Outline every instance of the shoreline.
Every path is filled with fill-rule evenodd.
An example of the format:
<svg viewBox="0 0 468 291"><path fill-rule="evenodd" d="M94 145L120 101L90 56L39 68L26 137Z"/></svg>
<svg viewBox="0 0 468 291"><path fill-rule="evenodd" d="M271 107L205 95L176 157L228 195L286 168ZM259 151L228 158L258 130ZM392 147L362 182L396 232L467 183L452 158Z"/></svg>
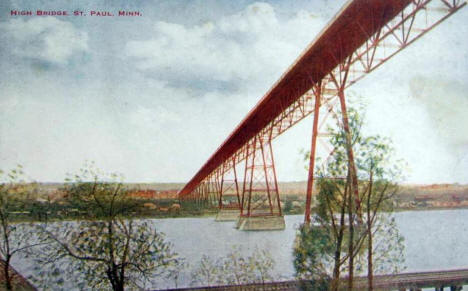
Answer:
<svg viewBox="0 0 468 291"><path fill-rule="evenodd" d="M215 217L218 211L209 211L203 213L199 215L191 214L183 214L161 215L126 215L122 218L133 218L134 220L149 219L167 219L190 218L202 218ZM64 217L62 218L54 218L46 220L30 219L14 219L12 223L31 223L52 222L81 221L91 221L100 220L97 218L75 217ZM428 211L451 210L468 210L468 207L465 206L461 207L440 207L420 208L422 207L414 208L396 208L393 212L397 213L401 212L418 211ZM304 211L300 213L287 213L282 216L291 216L304 215ZM312 213L316 213L313 210Z"/></svg>

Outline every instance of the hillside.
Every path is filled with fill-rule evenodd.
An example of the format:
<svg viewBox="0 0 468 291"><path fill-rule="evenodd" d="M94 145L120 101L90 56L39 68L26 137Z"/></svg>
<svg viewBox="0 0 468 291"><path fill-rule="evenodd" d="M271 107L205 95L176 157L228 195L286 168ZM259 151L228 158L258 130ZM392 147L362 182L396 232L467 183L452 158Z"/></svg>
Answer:
<svg viewBox="0 0 468 291"><path fill-rule="evenodd" d="M413 185L412 185L400 185L400 190L397 196L397 204L399 208L409 209L418 208L441 208L464 207L468 207L468 185L452 184ZM161 198L175 198L178 190L182 189L185 183L127 183L124 187L140 192L152 191L156 193L156 197L161 196ZM285 198L291 196L298 200L304 200L307 186L306 181L295 181L293 182L279 182L278 185L280 191L280 195ZM56 183L40 183L38 187L37 198L45 198L49 195L54 195L64 184Z"/></svg>

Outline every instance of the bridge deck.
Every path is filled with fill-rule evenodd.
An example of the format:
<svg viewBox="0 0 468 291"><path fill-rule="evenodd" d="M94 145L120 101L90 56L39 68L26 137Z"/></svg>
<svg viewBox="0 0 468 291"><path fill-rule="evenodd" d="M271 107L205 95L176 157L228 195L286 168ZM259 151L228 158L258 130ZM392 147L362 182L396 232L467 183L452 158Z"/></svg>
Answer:
<svg viewBox="0 0 468 291"><path fill-rule="evenodd" d="M250 140L306 92L316 83L320 81L338 65L340 64L377 31L404 9L412 0L354 0L347 3L303 53L263 97L194 176L179 193L179 198L187 195L193 191L205 178L219 167L223 162L231 157Z"/></svg>

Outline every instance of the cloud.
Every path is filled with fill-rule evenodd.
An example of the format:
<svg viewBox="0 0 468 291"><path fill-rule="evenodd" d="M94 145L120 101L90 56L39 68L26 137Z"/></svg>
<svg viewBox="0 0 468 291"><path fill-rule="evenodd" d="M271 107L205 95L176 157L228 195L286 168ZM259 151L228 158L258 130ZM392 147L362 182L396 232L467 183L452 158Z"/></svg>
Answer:
<svg viewBox="0 0 468 291"><path fill-rule="evenodd" d="M154 29L149 39L128 41L124 53L124 57L135 61L137 69L158 79L167 81L171 86L179 87L202 88L216 87L216 83L225 88L236 88L246 82L259 82L271 85L306 46L313 36L323 27L324 21L304 11L299 12L285 21L279 21L273 7L266 3L255 3L248 6L239 13L225 16L215 21L189 27L179 24L159 21L154 24Z"/></svg>
<svg viewBox="0 0 468 291"><path fill-rule="evenodd" d="M325 25L329 17L323 14L324 6L337 5L325 0L305 7L322 15L318 17L309 12L283 9L290 4L276 2L272 4L258 3L240 8L240 4L230 9L220 2L218 12L195 16L195 11L206 11L206 4L200 8L195 3L191 7L164 9L158 4L147 6L161 13L160 17L143 17L137 21L103 21L91 18L69 19L72 23L52 18L13 18L0 24L0 66L7 73L0 76L0 159L4 167L21 163L31 176L42 181L62 181L65 172L73 172L81 166L84 160L93 160L102 169L124 173L127 181L188 181L262 96ZM468 122L463 114L468 111L461 101L466 96L467 56L464 42L460 41L466 33L466 12L461 12L457 26L443 24L429 34L430 38L419 41L354 86L359 94L372 100L369 110L370 131L392 137L399 153L413 167L410 182L467 181L467 146L464 127ZM276 171L280 180L305 180L307 175L298 149L310 147L311 116L274 141ZM423 82L415 81L410 92L409 83L417 75L425 76ZM38 70L41 65L57 67L57 70ZM437 74L451 81L435 82ZM83 63L76 60L84 55L89 61ZM448 100L438 100L439 95Z"/></svg>
<svg viewBox="0 0 468 291"><path fill-rule="evenodd" d="M29 90L18 90L22 85L8 85L0 83L0 134L0 160L3 168L8 168L20 163L24 165L27 172L32 177L41 181L62 181L66 172L75 172L86 160L95 162L99 167L107 171L115 171L125 174L126 181L145 182L183 181L188 180L199 167L211 154L248 110L252 104L240 101L248 94L225 95L226 102L216 102L220 97L215 93L203 95L199 98L190 98L178 89L159 86L154 83L150 86L140 83L130 84L124 80L114 85L115 90L109 91L98 82L90 82L73 84L67 83L50 82L50 72L27 79L20 80L28 86ZM42 88L37 91L30 88Z"/></svg>
<svg viewBox="0 0 468 291"><path fill-rule="evenodd" d="M446 144L459 148L468 148L468 135L459 133L466 132L466 126L468 123L468 103L467 86L456 81L446 81L439 79L416 77L410 81L410 88L413 98L422 105L429 115L429 119L433 128L433 132L439 135Z"/></svg>
<svg viewBox="0 0 468 291"><path fill-rule="evenodd" d="M0 23L0 30L4 35L3 37L11 49L11 53L17 56L51 64L59 65L66 64L73 55L82 52L88 51L88 34L79 30L70 22L59 20L53 17L37 17L29 20L17 19L12 19L8 22Z"/></svg>

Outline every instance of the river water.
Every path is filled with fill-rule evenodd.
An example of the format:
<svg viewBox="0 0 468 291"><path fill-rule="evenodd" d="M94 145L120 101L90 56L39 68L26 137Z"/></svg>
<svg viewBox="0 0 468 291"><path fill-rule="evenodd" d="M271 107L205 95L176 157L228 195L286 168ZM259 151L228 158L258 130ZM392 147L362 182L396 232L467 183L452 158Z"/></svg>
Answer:
<svg viewBox="0 0 468 291"><path fill-rule="evenodd" d="M199 218L155 219L151 220L158 231L164 232L167 239L173 244L174 250L192 266L196 265L204 254L214 259L226 256L235 246L239 246L242 254L246 256L251 255L256 248L268 250L276 263L274 272L278 280L292 279L294 274L292 249L297 227L303 220L303 215L285 216L286 229L282 231L259 231L255 232L239 231L234 228L234 222L215 222L213 217ZM405 237L405 244L406 272L438 270L445 269L468 268L468 209L449 210L411 211L398 212L394 214L400 233ZM29 263L17 261L13 263L15 268L27 275L32 272ZM178 286L188 286L190 282L190 266L187 270L183 271L178 281ZM175 281L161 281L156 288L165 288L174 287ZM464 290L468 290L466 286Z"/></svg>

